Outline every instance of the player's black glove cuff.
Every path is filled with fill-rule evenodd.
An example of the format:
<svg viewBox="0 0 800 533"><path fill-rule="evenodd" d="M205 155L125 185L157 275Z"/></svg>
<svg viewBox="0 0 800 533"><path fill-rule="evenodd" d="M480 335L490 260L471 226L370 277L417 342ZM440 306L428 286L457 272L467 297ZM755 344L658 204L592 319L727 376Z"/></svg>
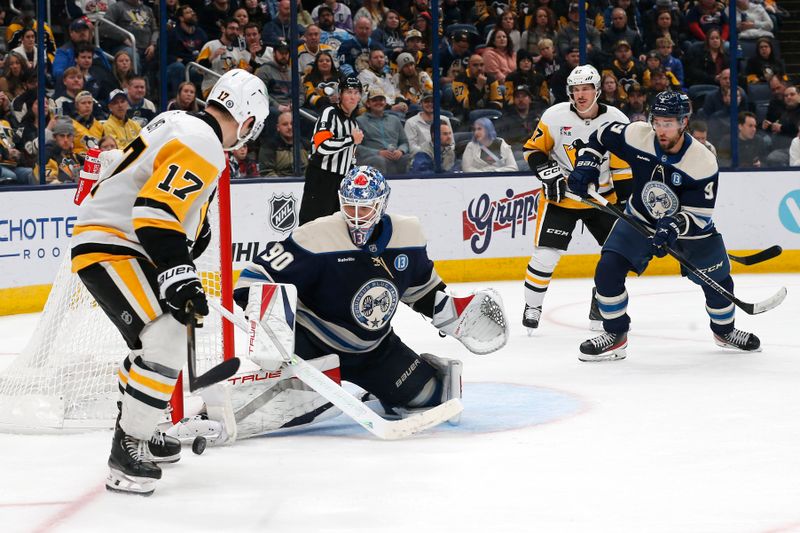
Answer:
<svg viewBox="0 0 800 533"><path fill-rule="evenodd" d="M208 305L201 281L197 275L196 268L190 264L182 264L161 270L158 274L159 294L164 301L169 311L176 320L183 324L187 324L190 320L194 320L197 327L202 327L202 322L195 319L196 315L203 316L208 315L209 311ZM188 302L192 302L193 310L191 314L187 309Z"/></svg>
<svg viewBox="0 0 800 533"><path fill-rule="evenodd" d="M664 257L668 252L668 248L673 248L679 235L684 234L688 226L688 222L687 217L681 214L663 217L657 221L653 238L653 254L657 257Z"/></svg>

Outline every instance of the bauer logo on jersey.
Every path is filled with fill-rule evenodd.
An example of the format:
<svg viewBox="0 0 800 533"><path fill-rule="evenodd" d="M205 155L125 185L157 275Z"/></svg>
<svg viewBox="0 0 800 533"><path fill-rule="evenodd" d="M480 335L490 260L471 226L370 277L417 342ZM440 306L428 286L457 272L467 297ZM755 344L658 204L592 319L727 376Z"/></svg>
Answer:
<svg viewBox="0 0 800 533"><path fill-rule="evenodd" d="M409 264L409 257L405 254L400 254L395 258L394 262L394 266L397 271L405 271Z"/></svg>
<svg viewBox="0 0 800 533"><path fill-rule="evenodd" d="M275 230L279 232L284 233L291 231L296 225L297 221L296 210L296 200L293 194L283 194L277 195L273 194L269 202L269 216L270 226Z"/></svg>
<svg viewBox="0 0 800 533"><path fill-rule="evenodd" d="M399 297L398 289L390 282L384 279L372 279L367 282L358 290L351 303L351 313L360 326L368 330L378 330L388 325L397 308Z"/></svg>
<svg viewBox="0 0 800 533"><path fill-rule="evenodd" d="M659 219L665 216L670 216L676 213L679 207L679 201L677 195L664 183L657 181L649 181L644 186L641 194L642 200L650 215L655 219Z"/></svg>

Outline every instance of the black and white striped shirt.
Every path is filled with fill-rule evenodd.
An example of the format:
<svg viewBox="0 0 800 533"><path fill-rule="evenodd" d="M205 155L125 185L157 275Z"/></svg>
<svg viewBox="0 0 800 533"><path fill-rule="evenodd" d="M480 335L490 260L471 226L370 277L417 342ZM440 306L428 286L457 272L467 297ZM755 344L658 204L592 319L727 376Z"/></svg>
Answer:
<svg viewBox="0 0 800 533"><path fill-rule="evenodd" d="M332 105L323 110L316 122L312 139L312 152L309 164L325 171L338 174L344 176L354 163L354 156L356 147L351 133L357 126L355 121L344 114L338 105Z"/></svg>

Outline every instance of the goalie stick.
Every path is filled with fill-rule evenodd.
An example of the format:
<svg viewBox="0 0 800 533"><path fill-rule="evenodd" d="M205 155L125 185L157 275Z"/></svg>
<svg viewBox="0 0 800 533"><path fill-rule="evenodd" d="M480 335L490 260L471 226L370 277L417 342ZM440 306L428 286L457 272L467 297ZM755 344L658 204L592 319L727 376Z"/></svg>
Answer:
<svg viewBox="0 0 800 533"><path fill-rule="evenodd" d="M779 256L783 251L780 245L775 245L748 256L738 256L727 253L729 259L738 263L743 264L748 266L763 262Z"/></svg>
<svg viewBox="0 0 800 533"><path fill-rule="evenodd" d="M387 420L383 418L319 370L295 354L289 354L275 336L273 332L259 321L255 321L263 332L272 340L274 345L268 345L262 336L258 337L267 349L277 348L283 361L291 366L296 376L337 407L348 416L377 437L387 440L401 439L445 422L462 411L463 406L460 400L455 398L421 413L399 420ZM250 330L245 319L224 308L216 302L210 300L208 304L235 326L249 334Z"/></svg>
<svg viewBox="0 0 800 533"><path fill-rule="evenodd" d="M759 314L770 310L781 304L787 295L787 290L784 286L774 295L760 302L750 303L742 301L703 272L698 269L678 252L666 246L667 252L681 264L684 268L726 299L750 315ZM590 186L589 195L596 201L593 202L569 192L566 193L567 197L598 209L626 222L642 235L649 238L653 235L644 225L637 220L628 216L598 193L595 188Z"/></svg>
<svg viewBox="0 0 800 533"><path fill-rule="evenodd" d="M241 361L236 357L226 360L212 368L205 373L199 376L196 375L196 346L195 323L195 319L191 319L186 323L187 335L187 362L190 392L196 391L232 377L238 371ZM186 308L191 318L194 315L192 302L188 301ZM202 316L197 318L202 321Z"/></svg>

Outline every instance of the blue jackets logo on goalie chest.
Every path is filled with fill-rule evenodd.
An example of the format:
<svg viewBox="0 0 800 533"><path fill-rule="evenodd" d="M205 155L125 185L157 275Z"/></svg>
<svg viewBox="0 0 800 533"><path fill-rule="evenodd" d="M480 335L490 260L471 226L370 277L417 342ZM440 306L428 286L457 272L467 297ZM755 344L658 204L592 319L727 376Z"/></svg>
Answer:
<svg viewBox="0 0 800 533"><path fill-rule="evenodd" d="M277 195L273 194L269 202L269 216L270 226L276 231L283 233L290 231L295 227L297 221L296 212L296 200L293 194L283 194Z"/></svg>
<svg viewBox="0 0 800 533"><path fill-rule="evenodd" d="M368 281L359 288L351 302L351 311L354 318L359 325L365 329L374 331L382 328L388 324L396 311L399 300L399 293L397 287L386 279L375 278Z"/></svg>

